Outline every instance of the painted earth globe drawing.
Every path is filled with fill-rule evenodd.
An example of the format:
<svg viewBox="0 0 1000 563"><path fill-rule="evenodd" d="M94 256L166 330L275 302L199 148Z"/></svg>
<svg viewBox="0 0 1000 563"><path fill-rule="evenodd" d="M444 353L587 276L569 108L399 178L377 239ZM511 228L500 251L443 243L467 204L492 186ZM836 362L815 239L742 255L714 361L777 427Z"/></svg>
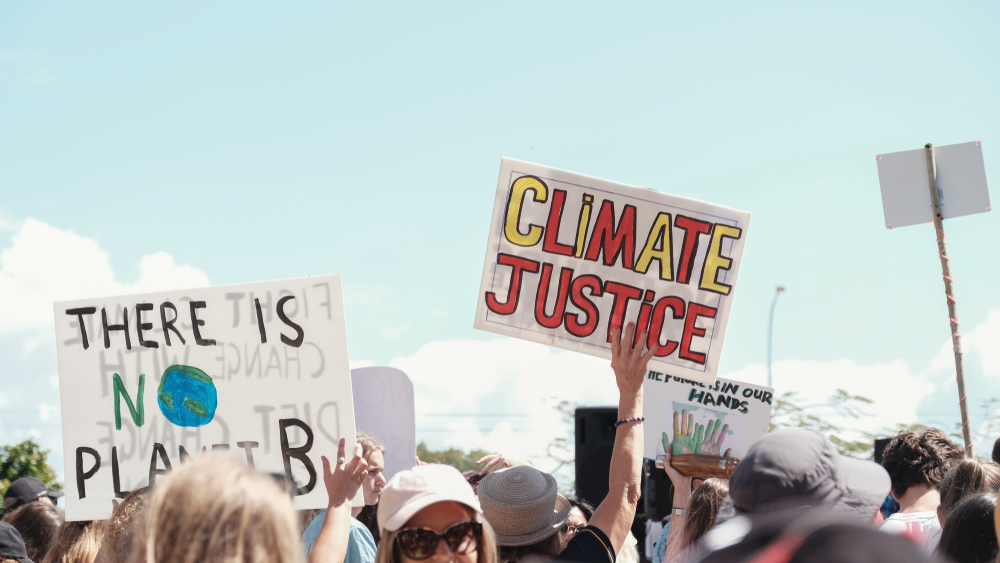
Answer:
<svg viewBox="0 0 1000 563"><path fill-rule="evenodd" d="M192 366L172 365L165 370L161 379L157 393L157 400L161 411L168 420L177 426L188 427L204 426L213 420L218 404L217 390L211 377L198 368Z"/></svg>

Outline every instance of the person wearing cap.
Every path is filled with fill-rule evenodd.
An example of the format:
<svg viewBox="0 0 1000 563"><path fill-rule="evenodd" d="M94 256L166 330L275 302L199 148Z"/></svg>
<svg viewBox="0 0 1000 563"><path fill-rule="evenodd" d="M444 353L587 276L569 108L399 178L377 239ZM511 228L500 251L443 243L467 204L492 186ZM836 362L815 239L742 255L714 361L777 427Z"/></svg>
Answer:
<svg viewBox="0 0 1000 563"><path fill-rule="evenodd" d="M25 545L20 535L14 527L5 522L0 522L0 561L7 560L17 561L19 563L34 563L28 558Z"/></svg>
<svg viewBox="0 0 1000 563"><path fill-rule="evenodd" d="M729 498L737 517L719 525L703 539L701 545L691 547L698 551L726 551L717 556L709 553L709 559L722 561L741 557L745 550L754 550L781 535L791 523L796 523L804 514L816 512L815 526L819 528L828 524L825 514L831 514L836 521L871 527L875 516L890 488L890 479L885 469L871 461L859 460L840 455L833 443L819 432L802 428L790 428L768 434L753 445L733 472L729 481ZM671 525L670 536L682 532L683 516ZM681 554L671 551L669 542L666 562L678 561ZM802 528L802 535L813 530Z"/></svg>
<svg viewBox="0 0 1000 563"><path fill-rule="evenodd" d="M5 513L9 513L14 510L22 506L31 502L40 502L52 504L56 504L56 499L64 495L63 491L55 490L51 490L41 481L34 477L24 477L16 480L7 488L4 497L3 508Z"/></svg>
<svg viewBox="0 0 1000 563"><path fill-rule="evenodd" d="M644 353L645 331L641 330L634 341L635 326L630 322L623 335L619 325L612 332L612 365L620 395L615 442L610 467L608 495L595 510L587 525L577 529L563 550L563 534L568 534L567 520L572 506L567 499L558 494L556 481L551 475L526 466L512 468L488 475L479 482L478 496L485 517L495 531L502 562L553 559L557 561L612 563L624 545L634 518L640 494L643 441L641 422L643 391L642 386L648 362L657 349L656 345Z"/></svg>

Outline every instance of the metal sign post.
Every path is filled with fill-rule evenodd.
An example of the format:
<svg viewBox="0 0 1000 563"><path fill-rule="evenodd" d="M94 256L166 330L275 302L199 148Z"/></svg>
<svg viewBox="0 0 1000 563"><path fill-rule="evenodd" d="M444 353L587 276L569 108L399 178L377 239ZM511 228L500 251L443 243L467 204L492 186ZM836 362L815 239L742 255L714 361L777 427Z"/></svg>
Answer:
<svg viewBox="0 0 1000 563"><path fill-rule="evenodd" d="M947 302L956 368L956 377L966 457L974 457L969 416L963 371L963 361L961 347L961 337L957 318L956 301L953 294L953 280L950 276L950 262L947 254L939 189L937 183L937 173L935 156L933 144L929 143L925 145L927 173L938 248Z"/></svg>

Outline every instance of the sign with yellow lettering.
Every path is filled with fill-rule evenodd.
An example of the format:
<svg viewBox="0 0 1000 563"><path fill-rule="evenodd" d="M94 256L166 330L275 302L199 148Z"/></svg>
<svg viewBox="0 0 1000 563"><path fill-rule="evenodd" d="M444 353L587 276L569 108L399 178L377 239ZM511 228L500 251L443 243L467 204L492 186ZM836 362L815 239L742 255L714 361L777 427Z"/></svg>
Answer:
<svg viewBox="0 0 1000 563"><path fill-rule="evenodd" d="M501 165L485 263L482 275L475 328L610 359L611 328L632 323L647 331L647 344L660 343L648 368L677 377L705 383L714 383L751 214L713 204L572 173L504 157Z"/></svg>

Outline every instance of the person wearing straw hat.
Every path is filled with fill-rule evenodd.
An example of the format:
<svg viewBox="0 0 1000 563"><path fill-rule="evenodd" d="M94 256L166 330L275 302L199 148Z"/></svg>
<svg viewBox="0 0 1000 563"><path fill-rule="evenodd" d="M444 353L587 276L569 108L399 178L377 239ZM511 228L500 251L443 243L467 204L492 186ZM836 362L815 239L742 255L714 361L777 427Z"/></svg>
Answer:
<svg viewBox="0 0 1000 563"><path fill-rule="evenodd" d="M479 484L478 493L484 516L493 528L500 548L501 563L525 562L552 559L556 561L577 562L613 563L625 542L634 518L639 499L643 449L642 418L643 383L647 365L657 349L657 344L644 353L645 329L633 340L635 326L630 322L623 335L620 324L611 332L612 366L620 395L615 442L610 466L608 495L595 510L587 526L580 527L562 550L563 535L568 534L566 523L571 507L569 501L558 493L555 479L550 475L529 467L516 467L488 475Z"/></svg>

